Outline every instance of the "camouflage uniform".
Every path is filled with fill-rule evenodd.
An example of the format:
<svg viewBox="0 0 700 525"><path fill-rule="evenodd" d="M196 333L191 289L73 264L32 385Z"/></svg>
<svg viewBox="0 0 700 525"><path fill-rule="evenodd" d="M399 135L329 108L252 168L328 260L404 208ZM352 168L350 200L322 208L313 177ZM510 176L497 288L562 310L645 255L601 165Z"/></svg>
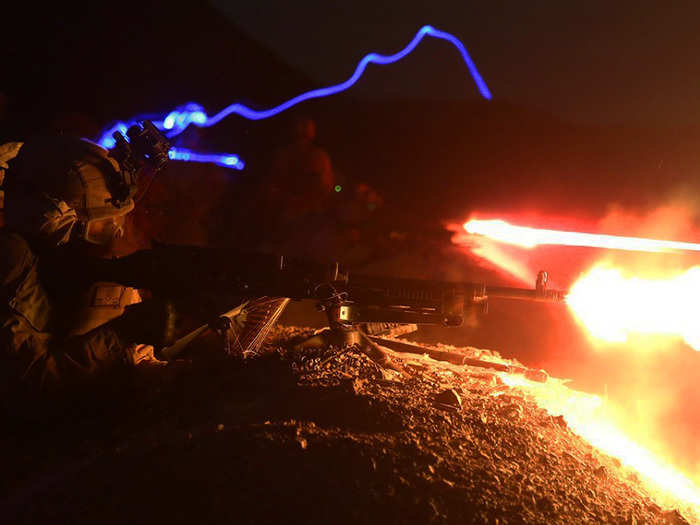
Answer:
<svg viewBox="0 0 700 525"><path fill-rule="evenodd" d="M16 159L10 161L5 183L6 226L0 230L0 391L48 389L82 382L101 370L122 368L153 357L153 347L133 344L118 328L118 320L126 305L139 301L135 290L113 283L95 283L86 276L85 258L82 264L61 263L56 254L66 250L87 200L95 197L81 187L94 187L94 181L102 179L100 170L119 168L106 155L106 151L73 139L62 139L23 146ZM95 220L94 207L87 212L88 220ZM100 213L105 213L105 199L101 197ZM62 195L59 189L62 184L70 190Z"/></svg>
<svg viewBox="0 0 700 525"><path fill-rule="evenodd" d="M0 364L3 385L10 386L18 380L33 388L37 386L50 387L63 383L79 381L100 368L123 365L128 364L127 343L120 340L115 330L107 324L93 329L82 335L71 336L62 329L61 308L52 301L41 281L38 260L27 243L19 234L1 231L0 236Z"/></svg>

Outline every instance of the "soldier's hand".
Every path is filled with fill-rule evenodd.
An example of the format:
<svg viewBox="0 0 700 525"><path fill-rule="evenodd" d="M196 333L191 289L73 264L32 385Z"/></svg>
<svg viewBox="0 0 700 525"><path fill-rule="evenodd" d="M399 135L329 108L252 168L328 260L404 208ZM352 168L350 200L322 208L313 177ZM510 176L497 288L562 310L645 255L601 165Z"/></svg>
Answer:
<svg viewBox="0 0 700 525"><path fill-rule="evenodd" d="M153 346L144 344L131 344L126 349L126 354L128 362L133 366L149 366L153 365L158 366L164 366L168 364L167 361L161 361L155 357L154 348Z"/></svg>

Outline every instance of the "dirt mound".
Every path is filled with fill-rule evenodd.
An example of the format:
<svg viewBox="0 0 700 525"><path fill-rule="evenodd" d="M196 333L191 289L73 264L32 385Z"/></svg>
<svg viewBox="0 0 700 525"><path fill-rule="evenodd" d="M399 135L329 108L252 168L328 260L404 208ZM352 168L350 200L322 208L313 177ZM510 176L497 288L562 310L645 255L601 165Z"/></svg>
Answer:
<svg viewBox="0 0 700 525"><path fill-rule="evenodd" d="M117 390L92 396L50 421L35 416L11 420L13 432L2 438L3 479L0 487L3 521L43 523L215 522L252 523L292 522L309 523L685 523L678 511L665 511L647 497L640 483L569 430L561 418L554 418L501 382L497 374L486 369L450 367L417 356L402 358L403 372L383 370L355 347L290 353L281 345L302 329L279 329L270 340L274 350L247 361L210 360L132 380Z"/></svg>

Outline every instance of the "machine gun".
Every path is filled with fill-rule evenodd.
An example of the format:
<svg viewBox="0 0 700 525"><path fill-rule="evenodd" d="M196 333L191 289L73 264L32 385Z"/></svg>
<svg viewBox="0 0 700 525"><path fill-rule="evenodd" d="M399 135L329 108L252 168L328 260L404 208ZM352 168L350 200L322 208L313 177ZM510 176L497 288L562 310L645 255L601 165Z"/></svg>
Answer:
<svg viewBox="0 0 700 525"><path fill-rule="evenodd" d="M359 344L375 361L384 362L386 357L377 345L388 347L401 352L428 354L435 359L447 361L461 365L486 366L504 371L510 370L510 366L466 358L461 354L431 350L425 347L384 337L384 335L400 335L413 331L421 324L455 327L462 325L466 315L487 313L489 298L555 302L564 302L566 292L547 289L548 273L540 270L533 289L505 287L489 287L480 283L439 281L358 275L346 275L342 287L333 289L335 293L319 301L319 309L325 311L328 318L328 328L298 344L298 348L336 345ZM541 379L537 373L532 378Z"/></svg>
<svg viewBox="0 0 700 525"><path fill-rule="evenodd" d="M245 341L237 340L238 351L243 354L260 343L290 300L312 299L327 316L329 328L298 344L297 348L358 344L375 360L384 363L387 356L376 346L389 340L377 340L388 331L403 325L415 326L423 324L446 326L460 326L469 312L486 313L489 298L505 298L536 301L562 302L565 296L564 292L549 289L547 272L539 272L534 289L487 286L479 283L438 281L352 274L344 270L337 262L321 263L273 255L184 246L164 246L100 263L99 278L150 290L155 295L174 297L180 302L199 307L200 312L212 319L164 351L163 356L169 359L176 357L188 343L209 329L228 334L237 326L254 323L253 336ZM240 305L230 311L231 304Z"/></svg>

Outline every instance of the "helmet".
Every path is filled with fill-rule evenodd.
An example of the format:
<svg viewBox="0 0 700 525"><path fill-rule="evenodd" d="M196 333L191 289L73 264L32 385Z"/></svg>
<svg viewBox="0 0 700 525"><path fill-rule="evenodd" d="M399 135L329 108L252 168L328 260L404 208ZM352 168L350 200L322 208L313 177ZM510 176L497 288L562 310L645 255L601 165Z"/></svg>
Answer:
<svg viewBox="0 0 700 525"><path fill-rule="evenodd" d="M156 172L167 165L170 146L167 140L149 120L142 124L134 124L127 131L128 140L118 131L114 132L115 146L111 152L88 140L75 137L63 136L38 139L22 146L20 152L11 162L4 185L5 195L5 221L9 227L36 239L59 245L77 237L92 243L104 245L122 233L124 218L134 207L134 196L141 171L148 166Z"/></svg>
<svg viewBox="0 0 700 525"><path fill-rule="evenodd" d="M41 139L24 144L16 158L11 161L4 185L5 193L5 219L8 226L16 231L55 245L65 244L72 238L80 238L92 243L105 244L120 234L124 218L134 207L133 199L129 198L117 203L114 202L108 185L109 181L119 177L120 167L116 161L108 156L108 151L85 139L61 136Z"/></svg>

